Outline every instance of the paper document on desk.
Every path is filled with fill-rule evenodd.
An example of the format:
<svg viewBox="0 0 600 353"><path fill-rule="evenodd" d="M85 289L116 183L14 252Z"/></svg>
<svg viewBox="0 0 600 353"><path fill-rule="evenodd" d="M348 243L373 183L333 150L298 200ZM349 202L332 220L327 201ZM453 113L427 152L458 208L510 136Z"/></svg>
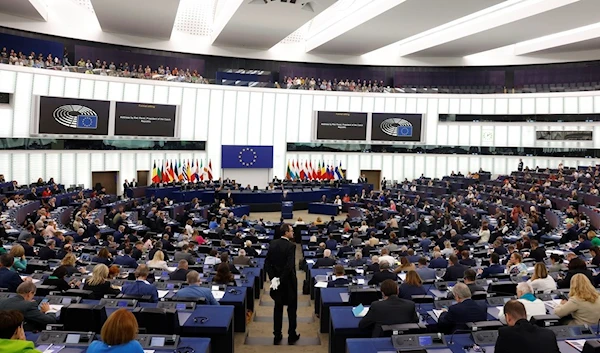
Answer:
<svg viewBox="0 0 600 353"><path fill-rule="evenodd" d="M362 318L363 317L368 313L369 309L370 308L365 307L361 304L360 303L357 307L353 307L352 310L353 315L356 317Z"/></svg>
<svg viewBox="0 0 600 353"><path fill-rule="evenodd" d="M439 319L439 318L444 311L444 310L433 309L432 311L435 316L435 317Z"/></svg>
<svg viewBox="0 0 600 353"><path fill-rule="evenodd" d="M169 290L157 290L158 294L158 297L161 298L165 297L169 292Z"/></svg>
<svg viewBox="0 0 600 353"><path fill-rule="evenodd" d="M586 340L582 339L583 340L565 340L565 342L577 350L581 352L582 351L585 344Z"/></svg>
<svg viewBox="0 0 600 353"><path fill-rule="evenodd" d="M308 264L313 264L313 265L315 264L315 260L309 259L307 259L306 262Z"/></svg>
<svg viewBox="0 0 600 353"><path fill-rule="evenodd" d="M58 313L61 309L64 306L62 305L51 305L53 304L49 305L50 309L45 313Z"/></svg>
<svg viewBox="0 0 600 353"><path fill-rule="evenodd" d="M43 353L57 353L66 347L61 345L55 345L51 344L49 345L41 345L36 347L37 350Z"/></svg>
<svg viewBox="0 0 600 353"><path fill-rule="evenodd" d="M167 267L167 268L169 272L173 272L177 270L177 267Z"/></svg>
<svg viewBox="0 0 600 353"><path fill-rule="evenodd" d="M399 273L398 276L402 281L405 281L406 279L407 274L405 273Z"/></svg>
<svg viewBox="0 0 600 353"><path fill-rule="evenodd" d="M144 353L155 353L155 350L143 350Z"/></svg>
<svg viewBox="0 0 600 353"><path fill-rule="evenodd" d="M225 291L212 290L214 291L212 291L213 296L217 301L221 300L224 296L225 295Z"/></svg>
<svg viewBox="0 0 600 353"><path fill-rule="evenodd" d="M560 304L562 300L560 299L555 299L548 301L544 301L544 304L549 307L553 309Z"/></svg>
<svg viewBox="0 0 600 353"><path fill-rule="evenodd" d="M327 288L328 284L328 282L324 282L320 281L322 282L318 282L313 286L316 288Z"/></svg>

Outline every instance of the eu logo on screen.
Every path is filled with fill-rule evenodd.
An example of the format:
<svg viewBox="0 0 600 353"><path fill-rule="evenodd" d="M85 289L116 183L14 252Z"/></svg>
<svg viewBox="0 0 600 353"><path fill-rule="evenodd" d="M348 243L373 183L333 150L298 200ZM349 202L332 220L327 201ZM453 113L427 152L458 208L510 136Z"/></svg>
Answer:
<svg viewBox="0 0 600 353"><path fill-rule="evenodd" d="M96 129L98 124L98 118L97 116L89 115L78 115L77 118L77 128L86 129Z"/></svg>

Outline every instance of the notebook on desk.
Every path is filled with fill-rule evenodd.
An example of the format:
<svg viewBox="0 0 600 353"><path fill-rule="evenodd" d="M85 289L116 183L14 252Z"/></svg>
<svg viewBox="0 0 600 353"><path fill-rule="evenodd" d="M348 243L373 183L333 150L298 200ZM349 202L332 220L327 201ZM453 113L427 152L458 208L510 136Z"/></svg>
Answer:
<svg viewBox="0 0 600 353"><path fill-rule="evenodd" d="M360 304L357 306L352 308L352 312L355 317L360 318L364 317L368 312L369 310L369 308L365 307L361 304Z"/></svg>

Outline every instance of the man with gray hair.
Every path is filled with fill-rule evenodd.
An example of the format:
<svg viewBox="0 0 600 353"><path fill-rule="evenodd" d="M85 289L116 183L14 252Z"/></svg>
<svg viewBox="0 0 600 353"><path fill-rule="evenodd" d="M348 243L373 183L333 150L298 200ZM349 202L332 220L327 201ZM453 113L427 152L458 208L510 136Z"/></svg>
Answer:
<svg viewBox="0 0 600 353"><path fill-rule="evenodd" d="M38 305L34 298L36 290L36 287L34 283L30 281L25 281L17 287L16 296L9 298L0 301L0 310L15 310L20 311L23 315L26 323L24 327L25 331L42 330L49 324L55 324L57 321L56 317L54 313L48 313L50 307L48 303L42 303L38 310Z"/></svg>
<svg viewBox="0 0 600 353"><path fill-rule="evenodd" d="M526 310L527 320L530 320L532 316L537 315L546 315L546 310L544 302L534 296L532 287L529 283L525 282L519 282L516 288L517 300L523 304ZM498 316L498 320L502 322L503 324L507 324L507 322L503 311L501 310Z"/></svg>
<svg viewBox="0 0 600 353"><path fill-rule="evenodd" d="M323 253L323 257L318 259L317 260L313 266L313 268L331 267L335 265L336 263L335 258L334 260L331 256L331 250L329 249L325 249Z"/></svg>
<svg viewBox="0 0 600 353"><path fill-rule="evenodd" d="M438 321L438 325L441 331L447 333L453 332L456 329L461 329L465 328L465 323L470 322L487 321L487 305L476 302L471 299L471 292L468 286L463 283L458 283L453 287L452 292L457 304L451 306L440 315Z"/></svg>
<svg viewBox="0 0 600 353"><path fill-rule="evenodd" d="M40 260L44 260L55 259L56 257L55 244L56 246L55 240L51 239L46 241L46 247L39 248L38 255L40 259Z"/></svg>
<svg viewBox="0 0 600 353"><path fill-rule="evenodd" d="M365 265L367 261L363 258L362 253L361 251L357 251L355 254L355 258L353 260L349 261L349 266L352 267L359 267Z"/></svg>

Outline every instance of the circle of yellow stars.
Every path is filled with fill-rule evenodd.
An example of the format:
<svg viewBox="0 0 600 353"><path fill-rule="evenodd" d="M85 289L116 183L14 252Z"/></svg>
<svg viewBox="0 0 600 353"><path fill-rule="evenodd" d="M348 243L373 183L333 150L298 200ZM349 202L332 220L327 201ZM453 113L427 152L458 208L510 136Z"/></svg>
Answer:
<svg viewBox="0 0 600 353"><path fill-rule="evenodd" d="M252 166L257 160L257 153L251 148L242 148L238 155L239 161L240 164L246 167ZM250 162L246 162L242 159L243 155L246 152L251 152L252 154L252 161Z"/></svg>

